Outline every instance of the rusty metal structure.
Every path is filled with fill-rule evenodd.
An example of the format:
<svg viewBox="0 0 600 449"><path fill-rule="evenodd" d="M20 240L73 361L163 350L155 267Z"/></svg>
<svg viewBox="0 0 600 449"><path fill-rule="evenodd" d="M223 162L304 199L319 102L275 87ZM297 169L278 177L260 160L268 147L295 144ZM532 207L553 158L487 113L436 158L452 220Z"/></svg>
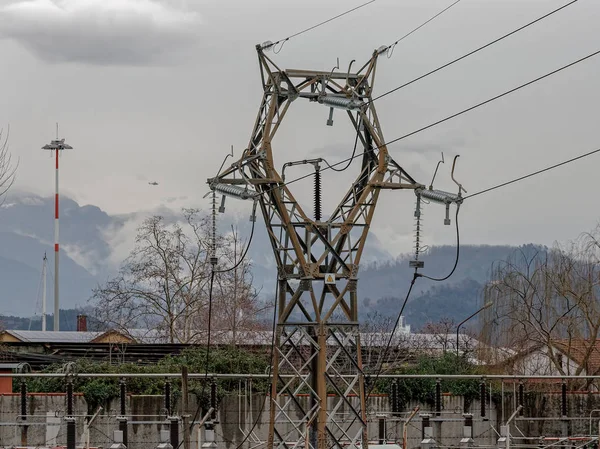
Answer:
<svg viewBox="0 0 600 449"><path fill-rule="evenodd" d="M254 199L260 205L278 268L278 316L270 399L270 425L267 449L298 447L309 449L340 448L342 444L353 448L366 447L365 373L362 366L358 314L357 282L361 259L381 189L411 189L417 192L425 190L389 154L372 97L378 59L386 48L377 49L366 64L356 72L342 73L338 71L282 70L266 54L268 44L256 46L264 94L248 146L243 152L240 159L208 181L213 191L245 199ZM319 190L315 185L315 216L310 216L299 204L274 164L272 141L294 101L306 101L330 107L328 125L332 124L333 108L345 111L357 134L362 150L356 155L361 164L356 177L332 214L322 217ZM303 161L314 165L316 185L322 159ZM298 398L299 393L308 394L308 402Z"/></svg>

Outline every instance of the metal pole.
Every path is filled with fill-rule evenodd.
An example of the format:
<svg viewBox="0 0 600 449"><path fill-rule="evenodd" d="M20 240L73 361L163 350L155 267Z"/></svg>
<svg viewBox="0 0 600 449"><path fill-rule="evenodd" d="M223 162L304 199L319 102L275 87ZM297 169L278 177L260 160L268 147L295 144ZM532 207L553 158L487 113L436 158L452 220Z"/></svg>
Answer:
<svg viewBox="0 0 600 449"><path fill-rule="evenodd" d="M434 420L433 425L434 432L433 437L439 445L441 444L442 438L442 421L440 417L441 415L442 406L441 385L441 380L437 378L435 388L435 416L438 418Z"/></svg>
<svg viewBox="0 0 600 449"><path fill-rule="evenodd" d="M60 331L59 322L59 151L66 149L72 149L72 147L64 142L64 139L58 140L58 125L57 123L57 135L56 140L52 140L50 144L44 145L41 149L53 151L55 152L55 244L54 248L55 252L55 257L54 302L54 331Z"/></svg>
<svg viewBox="0 0 600 449"><path fill-rule="evenodd" d="M73 416L73 410L74 406L73 401L73 384L71 380L67 380L66 391L67 407L67 411L66 415L69 416Z"/></svg>
<svg viewBox="0 0 600 449"><path fill-rule="evenodd" d="M403 425L403 433L402 431L403 439L403 448L407 448L408 446L408 426L416 414L419 410L419 406L416 406L406 421Z"/></svg>
<svg viewBox="0 0 600 449"><path fill-rule="evenodd" d="M21 429L21 446L28 446L28 441L27 443L28 437L27 435L28 431L28 425L26 424L27 418L27 385L25 381L26 380L22 380L20 385L21 389L21 404L20 402L21 410L21 419L23 422Z"/></svg>
<svg viewBox="0 0 600 449"><path fill-rule="evenodd" d="M568 430L569 424L567 418L568 412L567 405L567 384L564 379L561 386L561 414L562 420L561 424L562 430L562 435L565 439L568 437L569 429ZM566 444L562 447L567 447L567 442Z"/></svg>
<svg viewBox="0 0 600 449"><path fill-rule="evenodd" d="M42 315L41 330L46 332L46 328L47 302L47 257L45 252L43 260L42 277L43 290L42 297Z"/></svg>
<svg viewBox="0 0 600 449"><path fill-rule="evenodd" d="M120 384L120 415L121 415L118 419L119 425L119 429L122 433L122 443L126 446L128 446L128 420L126 416L126 383L125 379L121 379Z"/></svg>
<svg viewBox="0 0 600 449"><path fill-rule="evenodd" d="M166 380L164 386L164 406L167 412L167 415L170 416L171 414L171 384L170 380Z"/></svg>
<svg viewBox="0 0 600 449"><path fill-rule="evenodd" d="M73 384L71 380L68 380L66 387L67 411L65 420L67 424L67 449L76 449L76 436L75 419L73 416L74 412L73 395Z"/></svg>
<svg viewBox="0 0 600 449"><path fill-rule="evenodd" d="M58 147L55 151L56 162L55 179L55 262L54 285L54 331L60 331L59 312L59 151Z"/></svg>
<svg viewBox="0 0 600 449"><path fill-rule="evenodd" d="M485 381L481 381L480 386L480 416L485 418L486 414L486 388Z"/></svg>
<svg viewBox="0 0 600 449"><path fill-rule="evenodd" d="M190 439L189 416L188 411L189 407L188 398L189 393L188 386L188 367L184 365L182 367L182 406L183 430L183 434L184 442L183 440L184 449L190 449Z"/></svg>
<svg viewBox="0 0 600 449"><path fill-rule="evenodd" d="M170 422L170 442L171 446L175 449L179 449L179 419L176 417L171 417L169 418Z"/></svg>
<svg viewBox="0 0 600 449"><path fill-rule="evenodd" d="M381 445L386 443L386 420L385 416L379 416L378 419L378 434L379 444Z"/></svg>

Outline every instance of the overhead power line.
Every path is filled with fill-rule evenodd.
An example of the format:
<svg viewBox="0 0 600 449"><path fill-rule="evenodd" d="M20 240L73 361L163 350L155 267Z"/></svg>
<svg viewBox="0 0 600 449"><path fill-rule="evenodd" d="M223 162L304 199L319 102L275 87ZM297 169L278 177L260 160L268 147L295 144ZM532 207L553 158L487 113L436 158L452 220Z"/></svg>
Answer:
<svg viewBox="0 0 600 449"><path fill-rule="evenodd" d="M337 19L372 3L377 0L371 0L364 3L328 19L289 36L278 40L273 43L269 43L266 47L273 47L281 43L282 45L286 42L293 38L312 30Z"/></svg>
<svg viewBox="0 0 600 449"><path fill-rule="evenodd" d="M511 180L482 190L472 194L468 195L463 198L464 200L489 192L503 187L523 180L551 170L581 159L582 159L597 153L600 153L600 148L594 150L564 161L528 174Z"/></svg>
<svg viewBox="0 0 600 449"><path fill-rule="evenodd" d="M501 98L553 75L600 54L600 49L590 54L539 77L527 82L496 96L444 118L426 126L387 142L386 145L399 141L416 134L445 122Z"/></svg>
<svg viewBox="0 0 600 449"><path fill-rule="evenodd" d="M388 91L372 99L370 102L373 102L377 100L393 93L418 81L458 62L470 56L503 40L512 35L517 33L538 22L562 10L575 3L580 0L572 0L566 4L522 26L478 48L443 65L414 79Z"/></svg>
<svg viewBox="0 0 600 449"><path fill-rule="evenodd" d="M387 47L388 50L391 49L400 42L414 33L447 11L460 2L462 0L455 0L454 2L430 18L420 25L404 35L394 42L394 43Z"/></svg>
<svg viewBox="0 0 600 449"><path fill-rule="evenodd" d="M545 74L539 77L518 86L477 104L462 110L435 122L399 137L388 141L373 149L377 149L407 138L445 122L457 117L468 112L506 96L519 90L551 76L597 55L600 54L600 50L597 51ZM367 151L373 150L369 149L352 155L350 157L328 165L321 170L321 172L345 163L353 159L361 156ZM291 184L312 176L314 175L310 173L286 182L273 188L277 189Z"/></svg>

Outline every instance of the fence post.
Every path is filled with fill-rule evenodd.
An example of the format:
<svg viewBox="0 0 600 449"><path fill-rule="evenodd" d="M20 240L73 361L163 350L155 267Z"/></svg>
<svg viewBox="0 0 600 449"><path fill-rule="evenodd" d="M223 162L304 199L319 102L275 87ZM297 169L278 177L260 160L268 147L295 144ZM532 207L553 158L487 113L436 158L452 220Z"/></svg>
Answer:
<svg viewBox="0 0 600 449"><path fill-rule="evenodd" d="M117 419L119 426L119 430L121 433L121 442L126 448L128 445L128 420L126 416L126 381L123 377L120 382L120 415Z"/></svg>
<svg viewBox="0 0 600 449"><path fill-rule="evenodd" d="M21 407L20 418L22 423L21 426L21 446L28 446L28 440L27 409L27 404L28 406L27 397L27 385L25 380L21 380L20 388L20 409Z"/></svg>
<svg viewBox="0 0 600 449"><path fill-rule="evenodd" d="M561 387L561 421L562 435L564 439L568 438L568 429L569 425L568 418L568 414L567 391L567 385L566 380L563 379ZM566 443L561 447L566 448L568 447L568 442L564 442Z"/></svg>
<svg viewBox="0 0 600 449"><path fill-rule="evenodd" d="M67 411L65 419L67 426L67 449L76 449L76 421L74 417L73 418L74 410L73 381L70 378L67 382L66 389Z"/></svg>
<svg viewBox="0 0 600 449"><path fill-rule="evenodd" d="M377 416L378 422L378 434L379 444L385 444L387 443L386 430L386 416L384 415L379 415Z"/></svg>
<svg viewBox="0 0 600 449"><path fill-rule="evenodd" d="M486 385L484 380L483 379L480 383L480 416L483 418L487 417L486 416Z"/></svg>
<svg viewBox="0 0 600 449"><path fill-rule="evenodd" d="M169 417L170 425L170 442L173 449L178 449L179 447L179 418L175 416L171 416Z"/></svg>

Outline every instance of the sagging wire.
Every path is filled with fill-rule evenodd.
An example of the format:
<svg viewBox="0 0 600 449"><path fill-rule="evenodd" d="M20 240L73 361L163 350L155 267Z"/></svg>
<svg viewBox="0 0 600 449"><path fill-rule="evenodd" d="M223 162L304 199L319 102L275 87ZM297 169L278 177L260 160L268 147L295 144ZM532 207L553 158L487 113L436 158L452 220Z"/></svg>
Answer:
<svg viewBox="0 0 600 449"><path fill-rule="evenodd" d="M256 199L253 203L252 218L252 222L251 231L247 245L240 258L236 263L234 257L234 265L228 269L215 270L215 273L225 273L233 270L237 268L243 262L246 257L252 242L255 228L256 216L256 212L257 203Z"/></svg>
<svg viewBox="0 0 600 449"><path fill-rule="evenodd" d="M356 119L357 127L356 125L357 130L355 138L354 145L351 157L347 161L348 163L342 168L336 168L335 165L330 165L325 159L324 161L328 168L336 172L342 172L349 168L353 161L356 154L359 135L360 135L360 128L362 124L362 117L357 112L357 121Z"/></svg>
<svg viewBox="0 0 600 449"><path fill-rule="evenodd" d="M211 265L211 272L209 284L208 301L207 341L206 346L205 373L201 396L202 398L205 394L208 377L210 358L213 296L214 284L215 275L231 271L237 268L245 259L252 242L255 228L257 200L254 201L252 213L252 225L251 232L248 243L239 260L236 263L234 255L234 265L226 269L217 270L218 258L216 254L217 243L216 230L216 193L214 189L212 192L212 208L211 212L212 226L212 231L210 249L211 253L209 257ZM189 430L192 431L195 424L199 418L203 403L199 403L189 426ZM232 152L226 156L219 170L219 174L226 160L229 156L233 156L233 147ZM183 443L182 440L175 449L179 449Z"/></svg>
<svg viewBox="0 0 600 449"><path fill-rule="evenodd" d="M328 164L322 171L326 170L353 160L354 158L359 157L370 151L395 143L422 132L473 110L490 103L556 74L566 69L574 66L591 58L600 54L600 50L598 50L561 67L520 85L479 103L462 110L430 124L396 138L388 141L374 148L370 148L333 164ZM283 183L265 190L260 194L266 194L304 179L313 174L311 173ZM252 197L249 194L248 198Z"/></svg>
<svg viewBox="0 0 600 449"><path fill-rule="evenodd" d="M482 190L466 196L464 199L468 199L488 192L520 181L528 178L562 166L578 160L600 152L600 148L591 151L561 162L545 168L530 173L496 185Z"/></svg>
<svg viewBox="0 0 600 449"><path fill-rule="evenodd" d="M417 279L421 277L434 281L440 282L448 279L453 275L458 265L460 253L460 238L458 218L459 210L463 200L462 195L462 191L466 192L462 185L454 177L454 172L456 161L459 155L456 155L454 159L451 174L451 178L457 185L459 190L457 195L452 194L438 190L433 190L433 182L435 178L435 174L429 189L418 189L414 191L417 197L415 212L416 225L415 240L415 248L414 259L409 262L409 266L414 269L412 279L408 291L400 309L384 350L382 355L379 360L378 367L374 380L372 380L366 398L368 399L372 393L378 379L382 372L386 357L390 349L404 310L412 293L414 285ZM421 237L422 227L422 215L421 204L423 197L435 202L445 204L447 211L451 203L456 204L456 210L455 221L457 240L456 245L457 251L454 266L448 275L442 278L435 278L419 272L424 266L424 261L420 260L419 257L426 247L421 245L422 241ZM436 174L440 163L442 163L443 159L436 166ZM448 224L448 218L445 218L445 224Z"/></svg>
<svg viewBox="0 0 600 449"><path fill-rule="evenodd" d="M328 19L289 36L285 38L280 39L274 42L267 41L262 44L258 46L261 50L266 50L273 49L274 53L276 54L280 52L284 44L291 39L312 30L337 19L372 3L377 0L371 0L366 2ZM275 49L278 44L282 44L276 52Z"/></svg>
<svg viewBox="0 0 600 449"><path fill-rule="evenodd" d="M391 58L396 45L400 42L414 33L450 9L462 0L455 0L454 2L436 14L420 25L404 35L394 42L394 43L387 47L386 51L386 55L389 60Z"/></svg>
<svg viewBox="0 0 600 449"><path fill-rule="evenodd" d="M270 379L270 375L271 377L274 355L274 352L276 336L277 320L277 302L279 294L279 279L277 279L276 282L275 296L273 309L272 326L272 335L270 353L270 360L268 368L268 375ZM261 419L263 411L268 400L272 401L276 400L269 395L264 400L258 413L257 412L257 417L247 434L241 442L237 445L235 449L241 449L255 429Z"/></svg>
<svg viewBox="0 0 600 449"><path fill-rule="evenodd" d="M575 3L580 0L571 0L570 2L549 12L506 34L455 59L426 73L384 93L370 100L368 104L373 102L388 95L429 76L464 59L507 38L512 35L517 33L530 26L562 10ZM385 51L385 46L382 51Z"/></svg>

